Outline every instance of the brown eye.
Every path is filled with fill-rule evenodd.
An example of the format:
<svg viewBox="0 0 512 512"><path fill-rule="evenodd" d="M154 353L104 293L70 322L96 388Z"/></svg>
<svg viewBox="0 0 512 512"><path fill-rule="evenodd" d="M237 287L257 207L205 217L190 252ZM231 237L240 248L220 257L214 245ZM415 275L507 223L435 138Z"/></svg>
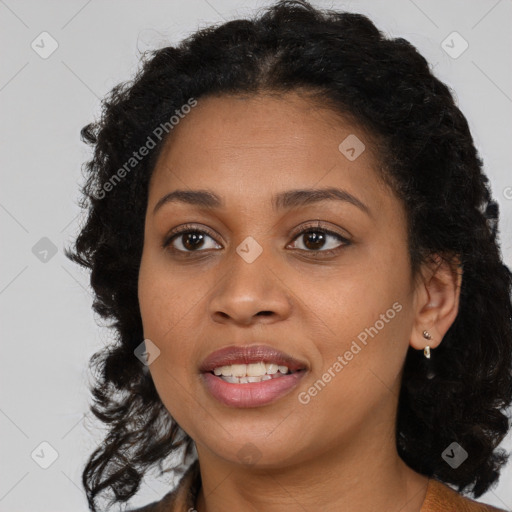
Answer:
<svg viewBox="0 0 512 512"><path fill-rule="evenodd" d="M294 240L300 243L298 247L296 244L294 248L309 252L319 252L327 254L332 254L344 246L350 245L350 241L343 237L339 234L332 231L321 228L314 227L301 231Z"/></svg>
<svg viewBox="0 0 512 512"><path fill-rule="evenodd" d="M321 249L325 245L326 241L329 236L322 232L316 231L308 231L302 235L305 247L312 250Z"/></svg>
<svg viewBox="0 0 512 512"><path fill-rule="evenodd" d="M204 235L200 232L187 232L180 234L180 238L182 242L182 246L187 250L193 250L201 248L202 245L204 245Z"/></svg>
<svg viewBox="0 0 512 512"><path fill-rule="evenodd" d="M186 253L189 252L203 252L200 250L218 248L220 247L206 231L195 229L185 229L173 233L164 241L163 246L164 248L171 247L173 251ZM210 247L208 247L208 239L214 241L213 245L210 241Z"/></svg>

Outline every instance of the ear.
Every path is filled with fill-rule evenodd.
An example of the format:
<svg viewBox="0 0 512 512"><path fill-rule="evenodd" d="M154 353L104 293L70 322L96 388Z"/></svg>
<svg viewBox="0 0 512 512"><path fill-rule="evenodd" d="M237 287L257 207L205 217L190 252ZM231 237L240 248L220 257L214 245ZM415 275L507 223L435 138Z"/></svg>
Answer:
<svg viewBox="0 0 512 512"><path fill-rule="evenodd" d="M415 317L410 339L410 345L417 350L423 349L428 345L432 348L436 348L440 343L457 316L459 306L460 292L463 271L458 256L443 256L436 254L427 262L422 265L415 286L414 297ZM431 339L427 339L422 335L425 330L430 334Z"/></svg>

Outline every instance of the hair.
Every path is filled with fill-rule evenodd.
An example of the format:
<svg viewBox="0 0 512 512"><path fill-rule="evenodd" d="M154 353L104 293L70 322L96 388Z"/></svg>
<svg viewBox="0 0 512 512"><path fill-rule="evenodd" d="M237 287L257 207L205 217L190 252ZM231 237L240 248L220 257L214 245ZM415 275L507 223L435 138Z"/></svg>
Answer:
<svg viewBox="0 0 512 512"><path fill-rule="evenodd" d="M80 207L88 212L85 222L66 257L91 271L90 280L94 292L93 311L111 322L116 341L93 355L89 366L96 370L91 411L109 427L103 443L91 454L81 477L91 511L96 511L96 500L106 492L113 496L108 506L129 500L138 490L146 471L157 464L163 475L163 460L183 449L184 460L165 471L182 472L185 458L193 454L194 442L169 415L146 368L133 354L144 338L137 291L139 267L142 253L149 181L160 151L169 136L155 137L157 126L164 126L169 134L169 119L193 98L305 91L334 112L348 116L376 138L382 168L379 172L391 185L407 211L408 243L412 271L415 275L422 264L437 254L452 262L455 254L463 274L458 315L430 360L410 346L404 364L396 421L397 452L410 468L479 497L495 483L509 455L497 448L510 428L506 410L512 402L512 275L501 259L498 240L498 211L465 117L456 105L449 88L434 76L425 58L405 39L386 37L365 15L316 9L305 1L279 1L253 18L235 20L198 30L179 44L145 53L133 80L116 85L103 100L100 118L81 129L82 140L94 148L92 157L84 166L85 183L81 187ZM455 440L470 456L455 469L442 460L442 452ZM155 145L146 157L133 161L134 152L150 141ZM132 169L114 184L111 178L129 163Z"/></svg>

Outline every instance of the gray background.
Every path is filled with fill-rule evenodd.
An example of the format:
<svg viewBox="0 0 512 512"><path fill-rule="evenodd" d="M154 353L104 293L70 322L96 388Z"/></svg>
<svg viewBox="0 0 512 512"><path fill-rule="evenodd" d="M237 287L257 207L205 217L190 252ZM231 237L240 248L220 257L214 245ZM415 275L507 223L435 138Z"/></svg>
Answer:
<svg viewBox="0 0 512 512"><path fill-rule="evenodd" d="M0 302L2 314L2 345L0 401L0 511L35 512L88 511L81 485L82 464L103 437L101 430L88 411L88 358L112 338L108 329L98 327L92 312L88 275L65 258L62 251L76 235L82 215L77 204L82 163L90 157L89 150L79 139L79 129L99 114L99 101L117 82L131 78L138 65L139 52L177 42L199 27L245 15L268 3L233 0L147 1L108 0L46 1L0 0L0 35L2 65L0 70L1 152L0 224L3 250L0 271ZM510 144L512 140L512 68L510 63L512 6L511 0L449 1L399 0L387 1L314 1L315 5L365 13L385 32L411 40L435 68L435 74L454 89L460 106L467 117L501 209L501 241L505 262L511 267L512 178ZM503 471L498 485L478 500L512 510L512 462ZM172 483L149 477L131 506L147 503L163 495ZM466 51L454 58L464 46L458 36L447 40L452 56L445 52L441 43L456 30L469 45ZM40 54L51 50L51 38L39 35L46 30L59 46L47 59ZM509 452L512 448L512 433L503 444ZM39 466L51 464L53 449L59 456L46 470Z"/></svg>

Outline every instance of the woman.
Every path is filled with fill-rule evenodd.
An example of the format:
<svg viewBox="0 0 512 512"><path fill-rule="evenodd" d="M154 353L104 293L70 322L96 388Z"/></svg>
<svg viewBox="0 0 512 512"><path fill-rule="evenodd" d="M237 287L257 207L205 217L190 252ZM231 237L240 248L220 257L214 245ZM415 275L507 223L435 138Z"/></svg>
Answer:
<svg viewBox="0 0 512 512"><path fill-rule="evenodd" d="M453 510L498 510L458 493L469 490L476 499L495 484L508 455L496 449L510 428L505 412L512 400L512 336L511 273L501 260L497 237L498 213L469 130L447 87L433 76L425 59L404 39L386 39L365 16L317 10L304 1L284 1L251 20L239 20L201 30L178 46L155 51L132 82L117 86L104 103L102 118L81 132L95 150L83 190L88 219L68 257L91 270L95 312L113 321L118 343L94 356L91 362L99 369L92 410L110 429L103 445L92 454L82 475L91 510L96 512L99 497L122 503L134 496L146 471L157 463L162 472L185 473L176 489L140 511L302 510L427 512Z"/></svg>

